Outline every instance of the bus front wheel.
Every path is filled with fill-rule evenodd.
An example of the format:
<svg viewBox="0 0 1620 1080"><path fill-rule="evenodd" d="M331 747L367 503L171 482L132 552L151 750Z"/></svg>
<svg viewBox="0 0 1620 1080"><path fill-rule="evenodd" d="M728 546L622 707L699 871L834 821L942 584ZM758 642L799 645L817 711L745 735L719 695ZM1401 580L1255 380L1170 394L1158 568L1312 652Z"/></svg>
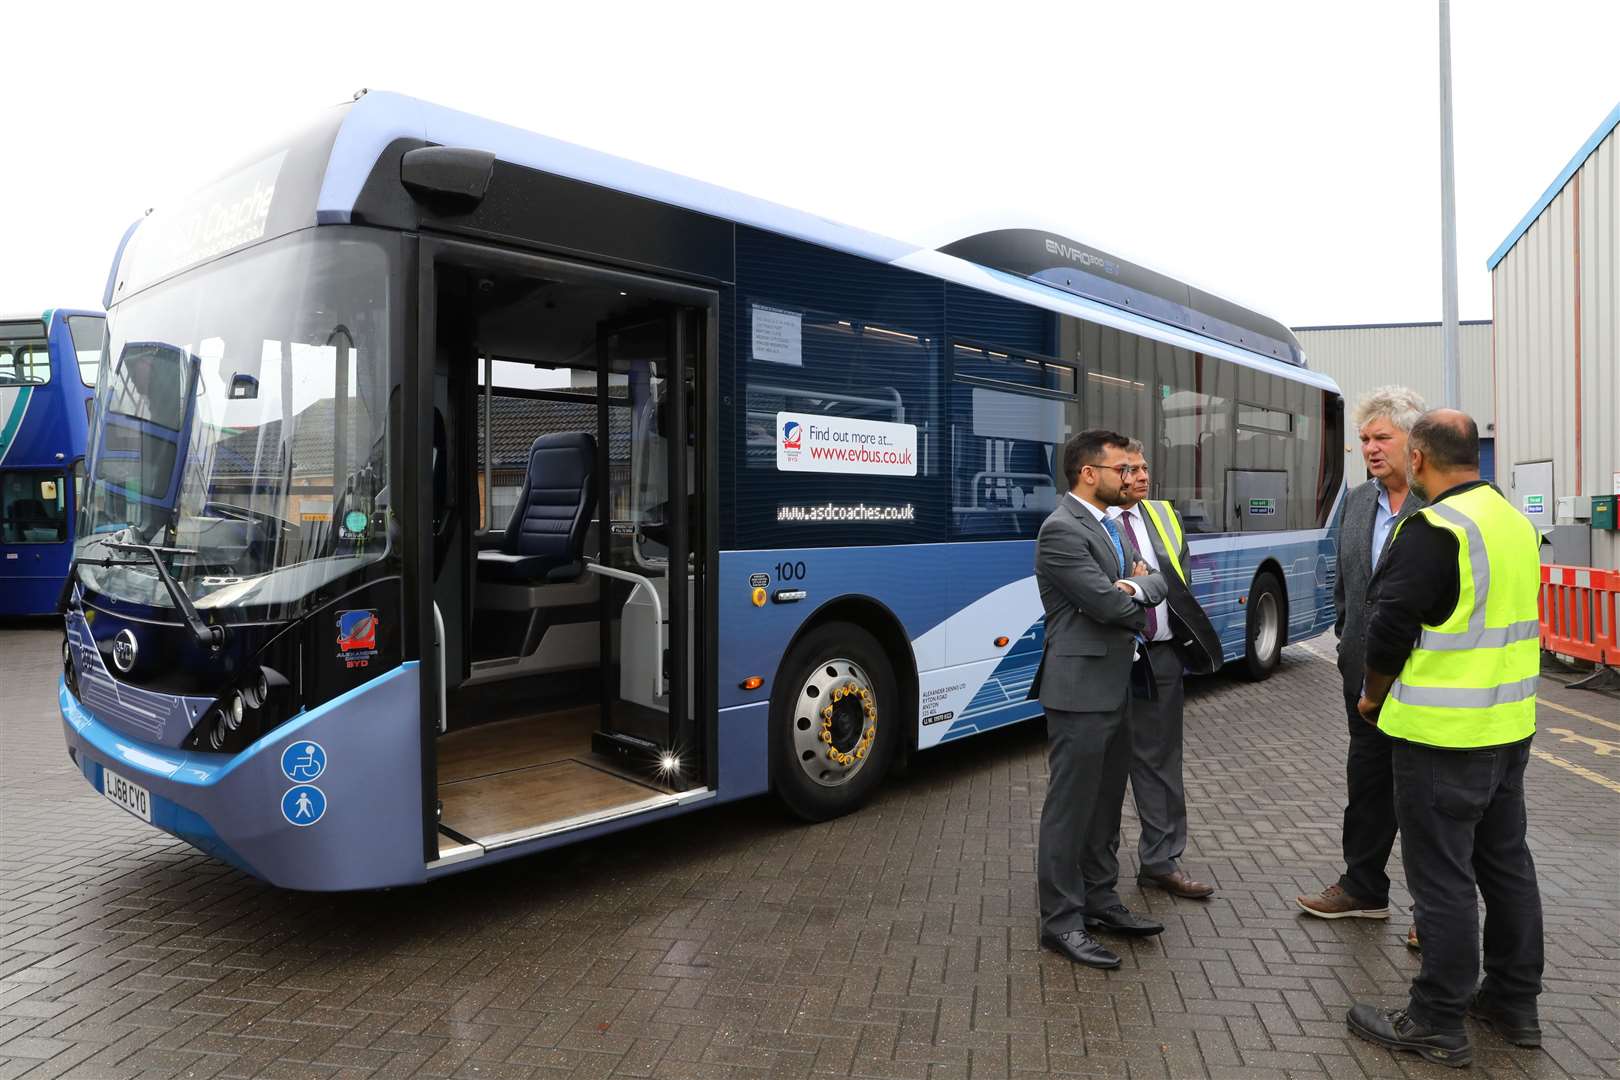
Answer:
<svg viewBox="0 0 1620 1080"><path fill-rule="evenodd" d="M1263 572L1256 577L1248 598L1247 613L1246 651L1244 661L1244 669L1249 678L1255 681L1265 680L1278 666L1284 637L1286 601L1282 585L1273 573Z"/></svg>
<svg viewBox="0 0 1620 1080"><path fill-rule="evenodd" d="M848 813L866 801L888 770L903 738L897 680L888 657L875 637L854 624L834 622L814 628L792 647L780 670L771 703L771 762L773 789L791 812L808 821L822 821Z"/></svg>

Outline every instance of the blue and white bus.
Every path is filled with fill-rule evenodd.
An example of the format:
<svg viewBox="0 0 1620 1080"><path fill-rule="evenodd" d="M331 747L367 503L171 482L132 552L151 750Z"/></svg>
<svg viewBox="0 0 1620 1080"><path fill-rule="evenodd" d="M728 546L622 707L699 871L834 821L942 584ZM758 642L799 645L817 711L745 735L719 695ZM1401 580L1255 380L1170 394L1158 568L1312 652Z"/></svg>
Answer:
<svg viewBox="0 0 1620 1080"><path fill-rule="evenodd" d="M96 375L106 326L100 312L52 309L39 316L0 318L0 617L45 615L57 612L72 553Z"/></svg>
<svg viewBox="0 0 1620 1080"><path fill-rule="evenodd" d="M1035 231L992 232L937 250L921 249L393 93L366 93L177 206L150 214L126 237L110 280L100 405L157 434L92 462L68 612L60 700L69 751L88 782L120 807L265 880L303 890L357 889L421 881L717 803L772 791L803 818L826 819L862 804L900 756L1039 715L1026 694L1042 645L1032 537L1062 488L1056 449L1076 430L1102 424L1143 438L1162 497L1174 500L1192 535L1191 576L1234 661L1263 677L1284 644L1330 627L1334 547L1327 531L1342 489L1341 401L1331 380L1307 370L1295 338L1278 323L1081 244ZM169 490L134 506L127 494L136 465Z"/></svg>

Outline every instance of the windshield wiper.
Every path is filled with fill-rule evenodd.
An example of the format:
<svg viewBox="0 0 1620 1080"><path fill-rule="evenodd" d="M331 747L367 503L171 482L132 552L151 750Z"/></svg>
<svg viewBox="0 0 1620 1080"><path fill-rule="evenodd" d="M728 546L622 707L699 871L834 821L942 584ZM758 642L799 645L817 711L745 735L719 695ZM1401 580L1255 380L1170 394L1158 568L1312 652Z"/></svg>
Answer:
<svg viewBox="0 0 1620 1080"><path fill-rule="evenodd" d="M224 646L225 632L223 627L204 623L191 600L172 577L162 558L163 555L196 555L197 550L109 540L105 540L103 545L114 550L144 552L158 571L159 577L198 643L216 649Z"/></svg>

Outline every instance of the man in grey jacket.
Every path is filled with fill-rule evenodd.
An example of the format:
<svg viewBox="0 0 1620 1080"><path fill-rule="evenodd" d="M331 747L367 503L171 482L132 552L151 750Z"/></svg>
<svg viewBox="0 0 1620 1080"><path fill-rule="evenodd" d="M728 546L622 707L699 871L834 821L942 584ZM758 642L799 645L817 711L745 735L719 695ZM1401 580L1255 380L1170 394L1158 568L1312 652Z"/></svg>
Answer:
<svg viewBox="0 0 1620 1080"><path fill-rule="evenodd" d="M1352 918L1387 919L1390 882L1385 868L1397 833L1390 739L1360 717L1356 707L1362 691L1369 584L1396 525L1425 505L1406 485L1406 437L1426 407L1421 397L1407 387L1385 386L1371 392L1358 402L1353 413L1370 479L1347 494L1338 532L1335 595L1338 659L1349 726L1350 744L1346 769L1348 798L1343 821L1344 874L1315 896L1299 896L1296 901L1306 913L1325 919Z"/></svg>
<svg viewBox="0 0 1620 1080"><path fill-rule="evenodd" d="M1136 470L1124 493L1128 501L1109 511L1150 567L1163 573L1167 588L1167 601L1147 610L1144 638L1155 693L1133 700L1131 722L1133 751L1130 784L1140 823L1137 883L1186 898L1207 898L1215 892L1213 886L1190 877L1180 865L1187 843L1188 824L1183 769L1184 716L1183 672L1210 673L1222 666L1221 640L1189 587L1190 552L1183 523L1170 502L1150 500L1151 478L1143 444L1133 438L1128 449L1129 460Z"/></svg>
<svg viewBox="0 0 1620 1080"><path fill-rule="evenodd" d="M1142 935L1161 933L1164 925L1131 913L1118 896L1117 836L1131 753L1129 686L1148 607L1166 599L1164 576L1151 571L1105 511L1126 501L1124 487L1134 470L1128 461L1126 437L1110 431L1085 430L1063 447L1063 468L1069 490L1040 528L1036 552L1036 577L1045 613L1044 652L1030 692L1045 709L1049 744L1049 781L1040 824L1037 862L1041 944L1090 967L1117 968L1121 959L1091 936L1090 929Z"/></svg>

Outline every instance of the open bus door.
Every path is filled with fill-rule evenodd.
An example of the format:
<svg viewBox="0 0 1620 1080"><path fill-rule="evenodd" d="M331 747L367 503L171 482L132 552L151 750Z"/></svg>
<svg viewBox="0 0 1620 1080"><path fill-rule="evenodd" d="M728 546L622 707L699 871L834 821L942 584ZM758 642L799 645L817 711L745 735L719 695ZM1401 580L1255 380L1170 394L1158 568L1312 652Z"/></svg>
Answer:
<svg viewBox="0 0 1620 1080"><path fill-rule="evenodd" d="M430 868L549 840L575 830L704 797L712 792L712 605L713 423L705 396L714 376L717 296L710 290L533 255L435 239L423 242L419 369L406 378L411 429L402 476L416 532L406 542L421 680L425 854Z"/></svg>

